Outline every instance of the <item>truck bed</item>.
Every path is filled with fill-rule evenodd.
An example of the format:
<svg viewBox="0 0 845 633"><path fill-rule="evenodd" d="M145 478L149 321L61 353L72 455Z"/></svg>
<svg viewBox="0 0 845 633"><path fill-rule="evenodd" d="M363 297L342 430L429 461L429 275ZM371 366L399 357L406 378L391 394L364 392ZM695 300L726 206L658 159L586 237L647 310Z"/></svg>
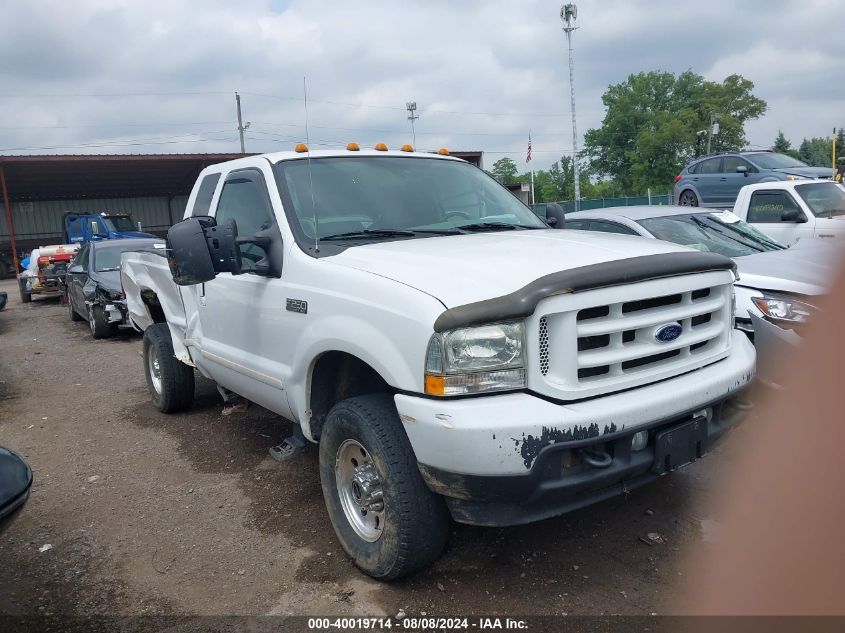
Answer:
<svg viewBox="0 0 845 633"><path fill-rule="evenodd" d="M142 331L155 322L167 321L172 331L177 330L179 334L184 335L187 323L180 288L173 282L165 250L158 251L126 252L121 257L121 279L125 294L130 322L137 329Z"/></svg>

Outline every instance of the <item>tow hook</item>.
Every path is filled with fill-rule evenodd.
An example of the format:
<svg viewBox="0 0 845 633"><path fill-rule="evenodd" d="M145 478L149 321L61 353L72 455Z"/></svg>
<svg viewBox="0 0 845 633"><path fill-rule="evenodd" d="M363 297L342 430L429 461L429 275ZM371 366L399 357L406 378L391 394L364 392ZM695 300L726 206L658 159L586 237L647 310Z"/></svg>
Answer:
<svg viewBox="0 0 845 633"><path fill-rule="evenodd" d="M611 465L612 459L609 453L603 450L590 448L592 449L582 449L579 453L582 460L595 468L605 468Z"/></svg>

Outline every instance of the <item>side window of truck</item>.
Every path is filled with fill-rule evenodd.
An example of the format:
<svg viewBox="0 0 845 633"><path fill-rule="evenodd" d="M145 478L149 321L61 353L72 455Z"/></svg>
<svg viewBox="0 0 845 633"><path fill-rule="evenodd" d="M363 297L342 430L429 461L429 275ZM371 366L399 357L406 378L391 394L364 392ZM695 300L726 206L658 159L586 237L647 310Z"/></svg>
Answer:
<svg viewBox="0 0 845 633"><path fill-rule="evenodd" d="M216 219L218 224L232 217L237 223L238 235L242 237L251 236L260 231L271 227L274 223L271 207L263 177L257 170L242 170L229 175L224 183L217 206ZM264 256L264 251L253 244L242 244L240 248L244 270L251 270Z"/></svg>
<svg viewBox="0 0 845 633"><path fill-rule="evenodd" d="M201 182L199 188L191 214L193 216L205 216L209 215L212 199L218 182L221 176L220 173L206 175Z"/></svg>
<svg viewBox="0 0 845 633"><path fill-rule="evenodd" d="M791 210L797 210L799 208L789 193L784 191L757 191L752 194L749 205L747 216L748 223L778 223L782 221L782 215L784 211Z"/></svg>

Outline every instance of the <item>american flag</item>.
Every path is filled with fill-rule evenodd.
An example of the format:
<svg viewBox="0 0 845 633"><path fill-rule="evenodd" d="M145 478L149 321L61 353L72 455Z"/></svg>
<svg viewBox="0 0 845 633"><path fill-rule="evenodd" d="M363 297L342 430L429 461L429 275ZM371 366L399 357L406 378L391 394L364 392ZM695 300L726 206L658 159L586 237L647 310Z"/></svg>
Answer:
<svg viewBox="0 0 845 633"><path fill-rule="evenodd" d="M529 132L527 151L526 158L526 163L530 162L532 158L531 137Z"/></svg>

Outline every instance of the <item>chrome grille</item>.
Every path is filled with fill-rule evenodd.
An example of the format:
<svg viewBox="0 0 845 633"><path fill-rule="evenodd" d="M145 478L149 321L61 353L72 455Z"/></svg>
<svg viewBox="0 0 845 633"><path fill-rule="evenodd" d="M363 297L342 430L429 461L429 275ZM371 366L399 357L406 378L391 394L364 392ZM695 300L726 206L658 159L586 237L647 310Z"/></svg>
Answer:
<svg viewBox="0 0 845 633"><path fill-rule="evenodd" d="M666 378L694 369L724 357L730 346L732 315L731 297L732 287L719 272L685 276L550 298L541 304L536 319L537 382L534 388L549 395L559 397L583 397L620 390ZM677 325L681 334L669 341L657 338L657 334L665 325Z"/></svg>

